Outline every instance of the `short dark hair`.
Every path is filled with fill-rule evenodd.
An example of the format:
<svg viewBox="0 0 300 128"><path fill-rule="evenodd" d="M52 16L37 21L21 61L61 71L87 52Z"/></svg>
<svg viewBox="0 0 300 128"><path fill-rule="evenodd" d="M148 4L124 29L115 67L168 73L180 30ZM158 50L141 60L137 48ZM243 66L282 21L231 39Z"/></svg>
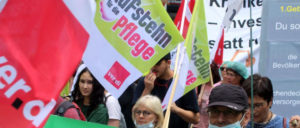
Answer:
<svg viewBox="0 0 300 128"><path fill-rule="evenodd" d="M160 60L170 60L171 59L171 55L172 54L168 53Z"/></svg>
<svg viewBox="0 0 300 128"><path fill-rule="evenodd" d="M253 96L258 96L262 98L268 102L269 103L273 98L273 88L271 80L267 77L264 77L258 74L254 74L253 77ZM251 77L248 77L244 82L242 85L242 86L246 92L249 98L251 95Z"/></svg>
<svg viewBox="0 0 300 128"><path fill-rule="evenodd" d="M171 59L171 55L172 54L168 53L166 55L159 60L156 64L157 65L158 65L164 60L168 61L169 60Z"/></svg>

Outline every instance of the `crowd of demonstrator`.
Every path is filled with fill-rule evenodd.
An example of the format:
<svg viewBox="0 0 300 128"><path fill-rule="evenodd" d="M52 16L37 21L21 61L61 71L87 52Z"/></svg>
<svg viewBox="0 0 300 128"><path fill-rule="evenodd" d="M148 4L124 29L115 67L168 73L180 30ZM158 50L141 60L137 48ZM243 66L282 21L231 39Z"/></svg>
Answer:
<svg viewBox="0 0 300 128"><path fill-rule="evenodd" d="M254 128L300 128L300 116L294 116L290 118L283 117L274 113L269 109L272 107L273 95L273 88L271 80L267 77L261 76L258 74L253 74L253 111L254 119L250 121L251 106L251 100L250 96L251 92L251 81L246 68L243 64L236 62L226 61L219 68L213 63L211 64L212 76L212 80L187 93L171 105L171 112L168 124L170 128L238 128L251 128L253 123ZM161 128L164 120L164 114L161 103L173 79L173 72L170 67L171 62L170 58L170 54L166 54L157 64L152 67L150 72L146 76L142 77L132 84L119 99L114 98L110 93L106 91L103 87L95 78L86 66L79 72L72 91L70 97L63 99L59 97L59 102L55 108L54 114L71 118L113 126L123 128ZM77 107L71 107L64 111L61 106L66 102L71 103Z"/></svg>

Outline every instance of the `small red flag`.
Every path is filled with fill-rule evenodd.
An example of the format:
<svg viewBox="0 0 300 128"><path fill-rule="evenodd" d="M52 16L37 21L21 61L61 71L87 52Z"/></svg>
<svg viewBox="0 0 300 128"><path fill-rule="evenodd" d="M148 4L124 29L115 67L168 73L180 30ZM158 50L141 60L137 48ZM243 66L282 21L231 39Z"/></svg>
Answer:
<svg viewBox="0 0 300 128"><path fill-rule="evenodd" d="M215 52L214 61L217 65L219 67L222 65L223 61L224 43L224 29L222 29L222 31L221 36L217 42L218 42L218 43L214 45L218 45L217 50L215 51L216 52L212 51L214 54Z"/></svg>

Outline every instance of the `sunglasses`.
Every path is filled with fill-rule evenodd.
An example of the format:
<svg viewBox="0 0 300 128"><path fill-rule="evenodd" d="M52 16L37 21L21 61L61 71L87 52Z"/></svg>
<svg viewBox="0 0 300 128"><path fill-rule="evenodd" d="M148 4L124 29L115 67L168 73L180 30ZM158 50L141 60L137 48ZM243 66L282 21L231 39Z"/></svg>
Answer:
<svg viewBox="0 0 300 128"><path fill-rule="evenodd" d="M222 71L225 71L227 69L224 67L220 67L221 72Z"/></svg>

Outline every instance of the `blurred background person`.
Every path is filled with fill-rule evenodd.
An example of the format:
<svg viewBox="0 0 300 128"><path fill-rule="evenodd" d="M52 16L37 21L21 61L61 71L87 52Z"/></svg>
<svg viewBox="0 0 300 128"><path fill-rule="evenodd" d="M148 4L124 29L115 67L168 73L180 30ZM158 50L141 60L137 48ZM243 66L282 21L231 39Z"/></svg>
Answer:
<svg viewBox="0 0 300 128"><path fill-rule="evenodd" d="M126 128L126 123L123 115L121 111L121 107L117 99L112 96L109 92L105 90L104 92L105 94L105 103L108 110L109 119L107 125L116 127L121 128Z"/></svg>
<svg viewBox="0 0 300 128"><path fill-rule="evenodd" d="M120 104L122 113L123 113L125 120L127 128L134 128L135 125L134 124L132 120L132 109L134 104L132 103L133 97L137 83L140 80L138 79L133 83L131 84L119 98L118 100Z"/></svg>
<svg viewBox="0 0 300 128"><path fill-rule="evenodd" d="M298 115L294 115L296 116L292 116L289 123L290 128L300 128L300 116Z"/></svg>
<svg viewBox="0 0 300 128"><path fill-rule="evenodd" d="M193 128L207 128L209 123L209 119L207 111L208 101L209 96L211 91L213 88L213 87L217 86L216 83L220 82L220 79L218 67L216 63L214 62L213 61L210 65L212 75L213 83L215 85L211 85L211 80L204 84L203 84L197 88L201 88L199 92L200 92L198 96L198 104L200 112L200 119L198 124L193 124Z"/></svg>

